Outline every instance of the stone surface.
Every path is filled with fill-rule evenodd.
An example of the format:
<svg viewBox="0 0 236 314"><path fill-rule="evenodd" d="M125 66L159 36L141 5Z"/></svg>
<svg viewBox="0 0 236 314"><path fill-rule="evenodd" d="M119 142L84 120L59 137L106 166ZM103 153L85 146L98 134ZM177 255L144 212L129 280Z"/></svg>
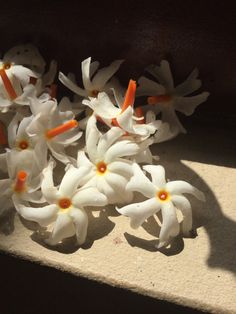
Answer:
<svg viewBox="0 0 236 314"><path fill-rule="evenodd" d="M199 309L213 313L236 313L236 282L235 278L236 270L236 179L236 157L235 136L227 130L213 129L209 128L203 132L199 129L195 129L186 136L180 136L176 139L168 143L156 145L155 151L160 157L159 163L166 167L167 177L172 180L177 179L187 180L205 192L207 200L204 204L191 198L194 215L194 225L197 229L197 236L193 238L184 238L180 236L172 243L171 247L158 251L153 244L157 244L158 227L152 219L145 224L143 228L136 230L131 229L127 218L118 216L112 207L105 211L95 211L90 214L90 222L87 243L81 248L76 248L70 243L66 246L59 246L51 250L40 241L30 225L24 226L17 216L15 220L14 231L8 235L0 234L0 249L17 256L57 268L74 274L128 289L146 295Z"/></svg>

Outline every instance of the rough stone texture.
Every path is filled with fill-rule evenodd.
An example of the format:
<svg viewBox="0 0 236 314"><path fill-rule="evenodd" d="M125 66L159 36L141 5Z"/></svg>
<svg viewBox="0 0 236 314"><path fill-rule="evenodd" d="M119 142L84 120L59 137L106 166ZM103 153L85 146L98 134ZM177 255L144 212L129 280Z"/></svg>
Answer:
<svg viewBox="0 0 236 314"><path fill-rule="evenodd" d="M77 276L82 276L132 290L142 294L214 313L236 313L236 283L235 279L236 267L236 192L235 145L234 136L226 130L217 130L209 128L203 132L196 128L186 136L180 136L171 142L155 146L155 151L161 158L159 163L166 166L168 179L186 179L205 192L208 201L203 204L191 198L194 214L194 222L198 235L194 238L184 238L180 236L173 242L171 247L158 251L153 247L157 240L158 228L151 219L144 227L135 231L130 228L128 219L118 216L112 208L103 212L95 211L90 216L90 223L87 243L81 248L74 248L71 243L64 247L60 246L52 250L44 246L33 231L28 229L16 217L14 232L9 235L0 235L0 249L17 256L70 272Z"/></svg>

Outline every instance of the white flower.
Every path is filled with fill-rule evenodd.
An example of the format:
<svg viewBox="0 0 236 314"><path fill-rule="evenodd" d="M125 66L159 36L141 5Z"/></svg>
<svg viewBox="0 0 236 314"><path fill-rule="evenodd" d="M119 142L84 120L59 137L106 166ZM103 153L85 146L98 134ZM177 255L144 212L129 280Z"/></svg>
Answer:
<svg viewBox="0 0 236 314"><path fill-rule="evenodd" d="M30 98L30 107L34 117L31 122L26 129L27 134L31 137L44 142L47 146L55 158L64 163L68 163L73 162L73 158L67 155L64 149L70 145L75 144L78 139L82 136L82 132L78 132L78 122L73 119L73 112L69 111L61 111L61 105L57 106L56 100L50 100L42 102L35 98Z"/></svg>
<svg viewBox="0 0 236 314"><path fill-rule="evenodd" d="M117 127L113 127L106 133L102 135L96 127L96 119L93 115L88 121L86 133L86 149L89 159L88 159L84 151L79 151L77 160L78 166L85 166L90 167L90 173L84 178L83 183L86 186L90 186L97 187L99 191L103 193L107 196L109 204L120 202L129 202L132 198L132 192L125 192L125 187L129 180L132 174L132 162L123 157L132 156L139 152L139 148L138 144L126 139L121 140L121 136L125 133L123 130Z"/></svg>
<svg viewBox="0 0 236 314"><path fill-rule="evenodd" d="M165 176L165 169L161 166L148 165L143 167L152 177L152 182L146 177L138 165L134 163L133 167L134 171L134 175L126 186L127 191L138 191L148 198L146 201L125 206L117 210L120 214L130 217L130 221L131 227L136 228L143 224L144 221L161 210L162 216L162 224L159 239L159 243L158 248L159 248L168 244L171 238L176 236L179 234L180 228L176 213L176 208L182 212L183 217L182 226L182 230L185 235L191 231L192 227L192 215L190 203L186 197L181 194L190 193L200 200L204 201L205 199L204 194L190 184L184 181L174 181L166 183Z"/></svg>
<svg viewBox="0 0 236 314"><path fill-rule="evenodd" d="M143 123L142 124L137 122L143 118L134 115L134 111L133 106L135 100L136 82L132 80L130 80L128 88L125 97L121 103L117 102L117 106L115 106L106 93L99 93L97 98L92 98L89 100L83 100L83 104L84 104L91 108L96 116L100 118L106 124L111 127L112 125L117 126L121 128L129 134L141 136L143 141L157 130L161 122L153 121L147 124Z"/></svg>
<svg viewBox="0 0 236 314"><path fill-rule="evenodd" d="M37 222L41 226L46 227L53 224L53 229L49 238L46 242L51 245L55 245L64 239L76 235L78 244L83 244L86 238L87 233L88 219L87 215L84 209L85 206L103 206L107 204L107 200L105 196L96 189L92 187L77 189L82 179L88 173L88 168L82 167L78 169L71 166L68 168L58 188L55 187L53 181L53 163L51 160L48 166L43 173L44 176L41 187L43 195L49 204L40 208L29 207L19 203L16 204L16 208L21 216L28 220Z"/></svg>
<svg viewBox="0 0 236 314"><path fill-rule="evenodd" d="M0 214L3 214L8 208L12 206L12 201L17 200L18 203L25 201L41 203L45 201L42 194L39 190L41 182L41 176L36 169L30 159L33 156L27 150L22 153L20 157L13 151L8 151L6 154L6 164L9 178L0 180L0 188L1 192L0 199L2 205L0 210Z"/></svg>
<svg viewBox="0 0 236 314"><path fill-rule="evenodd" d="M3 57L3 62L6 63L12 62L18 65L21 65L28 68L37 73L40 74L44 73L46 63L39 51L34 45L30 44L25 44L21 45L18 45L13 47L6 52Z"/></svg>
<svg viewBox="0 0 236 314"><path fill-rule="evenodd" d="M156 113L162 113L162 118L163 122L168 122L172 133L177 135L180 132L186 133L186 131L180 122L175 112L178 111L188 116L192 114L197 106L208 99L209 93L207 92L203 92L195 96L187 97L186 96L196 91L201 85L201 81L197 79L198 71L196 68L183 83L175 87L174 86L173 78L170 70L169 63L164 59L159 66L151 66L146 69L159 83L151 80L145 77L141 77L138 82L140 86L137 91L138 96L148 96L148 103Z"/></svg>
<svg viewBox="0 0 236 314"><path fill-rule="evenodd" d="M28 95L32 93L32 86L30 83L30 78L36 78L36 74L29 69L20 65L16 65L13 63L5 63L0 60L0 111L4 112L8 111L12 105L27 105L27 99Z"/></svg>
<svg viewBox="0 0 236 314"><path fill-rule="evenodd" d="M91 57L84 60L81 64L82 73L82 77L84 89L79 87L61 72L59 74L59 79L62 83L76 94L85 97L97 97L98 93L102 91L108 92L111 87L117 87L116 81L112 86L108 83L112 76L116 73L120 66L123 60L117 60L113 62L107 67L101 68L103 69L98 70L99 62L95 61L91 63Z"/></svg>

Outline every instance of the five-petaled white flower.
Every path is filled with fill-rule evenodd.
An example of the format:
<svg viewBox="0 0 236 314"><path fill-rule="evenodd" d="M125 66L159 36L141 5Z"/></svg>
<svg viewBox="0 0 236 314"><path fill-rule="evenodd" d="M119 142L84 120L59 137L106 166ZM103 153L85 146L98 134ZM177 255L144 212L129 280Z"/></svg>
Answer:
<svg viewBox="0 0 236 314"><path fill-rule="evenodd" d="M90 167L89 175L84 178L83 183L86 186L92 186L97 187L99 191L103 193L107 196L109 204L132 201L132 192L125 192L125 187L129 180L132 174L132 162L124 158L124 157L136 155L139 151L139 145L129 140L123 139L122 141L121 137L124 133L124 131L117 127L113 127L106 133L102 135L98 130L96 126L96 118L92 115L87 123L86 138L86 149L89 159L88 159L84 151L79 151L77 160L78 166L85 166Z"/></svg>
<svg viewBox="0 0 236 314"><path fill-rule="evenodd" d="M1 194L0 198L2 206L1 207L0 214L4 213L8 209L13 206L12 203L20 203L24 201L31 202L41 203L45 201L42 194L39 190L41 182L41 174L30 159L32 159L32 154L28 150L24 150L21 155L16 155L16 151L11 151L9 150L6 154L6 165L9 178L4 179L0 180L0 186Z"/></svg>
<svg viewBox="0 0 236 314"><path fill-rule="evenodd" d="M121 208L117 208L117 211L123 215L130 217L130 223L132 228L137 228L144 223L144 221L161 210L162 216L162 224L159 239L158 249L169 244L170 238L178 235L181 228L177 219L176 210L177 207L183 214L182 230L184 234L188 234L192 228L192 215L190 203L186 197L181 194L188 193L193 194L197 199L204 201L205 199L204 194L190 184L184 181L172 181L166 183L165 176L165 169L161 166L147 165L142 168L151 174L152 182L146 177L140 167L136 163L133 165L134 175L126 186L127 191L137 191L141 193L149 199L145 201L128 205Z"/></svg>
<svg viewBox="0 0 236 314"><path fill-rule="evenodd" d="M112 77L118 70L123 60L117 60L113 62L107 67L101 68L103 69L98 70L99 64L98 60L91 63L91 57L84 60L81 64L82 73L82 77L84 88L84 90L78 86L62 73L59 73L59 80L68 88L76 94L83 97L97 97L98 93L104 91L108 92L112 92L110 88L115 88L118 90L120 88L117 81L109 82Z"/></svg>
<svg viewBox="0 0 236 314"><path fill-rule="evenodd" d="M185 96L191 94L201 87L201 81L197 78L198 74L198 70L194 69L187 79L181 84L175 87L174 86L173 78L170 70L169 63L164 59L159 66L150 66L146 69L159 83L151 80L145 77L141 77L138 81L139 85L140 85L137 91L137 96L148 96L148 103L157 114L161 112L162 114L162 121L170 124L171 133L176 135L180 132L186 133L186 131L180 122L175 112L178 111L188 116L192 114L197 106L208 99L209 93L207 92L203 92L197 95L187 97Z"/></svg>
<svg viewBox="0 0 236 314"><path fill-rule="evenodd" d="M69 165L59 187L55 188L53 181L53 170L54 162L50 161L48 166L43 172L43 178L41 187L42 193L49 205L40 208L30 207L20 203L16 204L16 209L21 216L28 220L36 222L43 227L47 227L53 224L53 228L49 238L45 241L51 245L56 245L64 239L76 235L77 243L81 245L86 239L88 223L88 218L85 210L84 209L85 206L103 206L107 204L107 198L94 187L83 188L77 189L82 179L87 173L89 169L85 167L75 168L71 165Z"/></svg>

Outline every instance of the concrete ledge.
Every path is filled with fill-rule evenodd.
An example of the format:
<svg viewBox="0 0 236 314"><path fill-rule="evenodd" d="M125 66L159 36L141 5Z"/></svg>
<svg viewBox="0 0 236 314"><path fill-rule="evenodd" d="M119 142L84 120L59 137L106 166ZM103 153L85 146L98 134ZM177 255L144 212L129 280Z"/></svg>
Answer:
<svg viewBox="0 0 236 314"><path fill-rule="evenodd" d="M181 136L171 142L162 144L155 147L155 151L161 158L160 163L166 167L167 177L171 179L181 179L189 181L206 193L207 201L203 206L200 202L191 199L194 213L194 222L198 234L195 238L187 239L177 238L169 248L164 249L160 252L155 249L157 227L151 220L145 224L144 228L135 231L130 228L128 219L116 215L112 208L100 213L96 212L91 213L88 236L88 240L82 248L75 248L69 243L67 247L59 246L54 250L50 250L39 241L35 232L26 228L16 216L14 220L14 231L7 235L0 234L0 249L11 254L81 276L111 285L127 289L162 300L214 313L236 313L236 276L236 171L235 167L236 163L236 143L235 138L230 131L209 128L203 132L199 129L195 129L186 136Z"/></svg>

